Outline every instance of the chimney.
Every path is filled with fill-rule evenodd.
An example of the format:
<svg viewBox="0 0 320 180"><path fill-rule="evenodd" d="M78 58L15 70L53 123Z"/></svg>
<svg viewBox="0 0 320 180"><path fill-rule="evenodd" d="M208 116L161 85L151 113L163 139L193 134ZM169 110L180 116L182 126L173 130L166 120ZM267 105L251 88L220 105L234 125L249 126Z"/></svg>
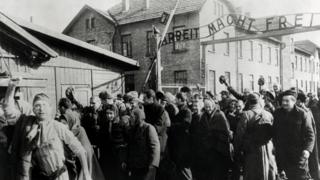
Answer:
<svg viewBox="0 0 320 180"><path fill-rule="evenodd" d="M130 0L122 0L122 10L124 11L128 11L130 7Z"/></svg>
<svg viewBox="0 0 320 180"><path fill-rule="evenodd" d="M144 5L145 9L149 9L150 7L150 0L144 0Z"/></svg>

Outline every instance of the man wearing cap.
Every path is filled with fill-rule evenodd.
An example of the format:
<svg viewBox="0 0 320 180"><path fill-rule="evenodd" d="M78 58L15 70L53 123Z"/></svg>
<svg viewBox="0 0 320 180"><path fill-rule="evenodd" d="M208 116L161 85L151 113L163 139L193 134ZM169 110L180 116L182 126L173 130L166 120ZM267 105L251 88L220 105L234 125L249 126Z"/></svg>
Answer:
<svg viewBox="0 0 320 180"><path fill-rule="evenodd" d="M310 179L309 169L308 165L308 161L309 157L313 150L315 141L315 134L312 125L312 121L310 117L307 112L300 108L296 106L296 92L291 90L286 90L282 95L282 103L281 108L276 110L274 114L274 120L273 129L274 137L273 139L275 144L277 164L278 166L278 171L286 174L287 178L291 180L301 180Z"/></svg>
<svg viewBox="0 0 320 180"><path fill-rule="evenodd" d="M220 110L224 112L225 114L226 112L227 108L228 110L229 105L231 102L232 101L230 97L229 96L229 92L227 91L222 91L220 92L221 96L221 101L219 101Z"/></svg>

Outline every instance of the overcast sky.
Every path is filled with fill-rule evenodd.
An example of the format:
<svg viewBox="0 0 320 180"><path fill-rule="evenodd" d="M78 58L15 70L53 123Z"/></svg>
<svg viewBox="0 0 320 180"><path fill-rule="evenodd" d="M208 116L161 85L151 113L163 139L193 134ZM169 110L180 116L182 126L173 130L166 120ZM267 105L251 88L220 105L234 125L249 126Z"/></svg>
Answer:
<svg viewBox="0 0 320 180"><path fill-rule="evenodd" d="M56 31L61 32L81 8L86 4L99 9L107 9L117 3L121 2L121 0L0 0L0 11L12 16L19 17L29 21L32 15L33 23L34 23ZM231 0L238 8L238 6L242 7L243 12L250 12L252 17L259 17L295 13L312 12L316 12L320 13L320 0L248 0ZM309 39L315 42L320 46L320 31L296 35L297 39Z"/></svg>

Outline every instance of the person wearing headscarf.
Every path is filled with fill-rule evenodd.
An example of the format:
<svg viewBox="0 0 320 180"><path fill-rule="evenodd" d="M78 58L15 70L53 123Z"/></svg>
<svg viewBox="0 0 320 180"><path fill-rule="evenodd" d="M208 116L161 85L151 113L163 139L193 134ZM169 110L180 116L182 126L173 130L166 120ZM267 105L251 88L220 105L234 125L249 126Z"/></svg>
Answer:
<svg viewBox="0 0 320 180"><path fill-rule="evenodd" d="M306 111L296 106L296 98L297 96L296 91L288 90L282 93L282 103L281 108L276 110L274 114L274 118L273 131L274 132L273 141L275 145L275 151L278 168L278 170L282 175L286 175L288 179L293 180L301 180L310 179L308 163L310 155L313 151L315 142L315 134L314 129L312 125L312 120Z"/></svg>
<svg viewBox="0 0 320 180"><path fill-rule="evenodd" d="M149 123L154 126L158 134L160 142L161 152L162 153L165 151L167 143L167 130L170 120L168 113L166 112L164 107L159 104L156 100L156 93L152 90L150 89L145 92L144 101L143 108L144 106L145 120L148 124Z"/></svg>
<svg viewBox="0 0 320 180"><path fill-rule="evenodd" d="M75 135L82 145L86 151L86 155L88 164L89 171L92 177L93 178L99 180L103 180L104 178L99 164L96 157L92 146L85 130L81 125L80 120L80 115L78 111L72 110L73 105L69 99L65 98L61 98L58 104L59 110L61 114L58 121L66 125L71 132ZM78 160L75 155L68 147L65 147L66 163L68 170L70 179L79 180L83 179L82 175L79 170L79 164Z"/></svg>
<svg viewBox="0 0 320 180"><path fill-rule="evenodd" d="M303 91L299 91L298 93L296 105L307 112L310 117L311 117L312 121L312 126L315 133L315 139L314 148L311 154L310 153L309 164L310 174L313 179L316 180L320 180L319 160L318 153L317 132L314 117L313 119L313 115L310 109L306 106L307 98Z"/></svg>
<svg viewBox="0 0 320 180"><path fill-rule="evenodd" d="M23 115L14 108L14 103L13 98L9 98L4 105L5 107L5 113L7 117L16 118L17 122L10 150L13 164L14 164L15 175L14 179L27 180L27 179L38 180L45 180L49 179L54 180L69 180L69 178L65 164L64 145L66 145L78 158L82 168L81 172L84 180L92 180L89 170L85 150L79 141L67 127L61 123L54 120L51 111L50 99L47 95L40 93L35 96L33 102L33 111L35 115L28 115L30 116ZM17 82L9 81L9 87L14 87L19 83Z"/></svg>
<svg viewBox="0 0 320 180"><path fill-rule="evenodd" d="M157 169L159 165L160 159L160 144L158 136L155 128L150 124L145 122L145 114L143 110L139 108L135 108L132 112L132 118L130 118L130 129L128 135L128 148L127 167L131 174L131 180L155 180Z"/></svg>
<svg viewBox="0 0 320 180"><path fill-rule="evenodd" d="M247 101L247 105L248 109L242 113L237 129L235 136L234 142L235 146L235 159L240 160L237 156L241 156L243 153L244 180L276 180L277 168L274 155L272 153L273 149L272 138L272 127L273 119L272 115L263 108L260 103L261 99L260 94L256 93L248 94Z"/></svg>
<svg viewBox="0 0 320 180"><path fill-rule="evenodd" d="M232 153L232 147L231 143L232 135L229 124L224 114L217 106L213 101L209 99L204 99L204 112L201 114L200 119L195 128L192 128L192 137L194 144L192 145L193 149L192 155L193 163L193 175L195 179L202 180L214 179L225 180L228 178L228 171L231 159Z"/></svg>

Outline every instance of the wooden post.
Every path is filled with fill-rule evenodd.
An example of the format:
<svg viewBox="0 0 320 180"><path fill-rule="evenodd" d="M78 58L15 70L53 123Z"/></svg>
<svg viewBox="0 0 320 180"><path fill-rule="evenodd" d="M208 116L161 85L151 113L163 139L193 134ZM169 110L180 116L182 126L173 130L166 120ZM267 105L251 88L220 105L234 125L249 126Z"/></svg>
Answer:
<svg viewBox="0 0 320 180"><path fill-rule="evenodd" d="M157 47L156 56L157 64L156 68L157 84L157 89L158 91L162 91L162 80L161 76L162 77L161 73L162 69L161 62L161 50L159 46L160 46L161 38L159 34L156 34Z"/></svg>

